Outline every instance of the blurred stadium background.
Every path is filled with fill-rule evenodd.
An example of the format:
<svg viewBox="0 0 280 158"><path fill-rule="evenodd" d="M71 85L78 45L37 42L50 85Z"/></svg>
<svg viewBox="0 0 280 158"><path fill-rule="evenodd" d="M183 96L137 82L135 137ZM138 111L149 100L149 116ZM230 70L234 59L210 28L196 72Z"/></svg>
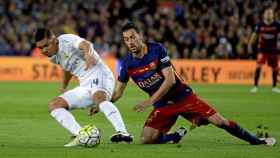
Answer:
<svg viewBox="0 0 280 158"><path fill-rule="evenodd" d="M278 18L280 11L279 11L277 2L259 0L255 1L251 0L227 0L223 1L215 0L190 0L186 1L150 0L72 0L55 0L51 1L45 0L5 0L0 2L0 24L1 28L0 35L0 55L17 56L38 56L38 50L34 48L31 41L33 32L37 27L44 26L51 28L56 34L67 33L77 34L90 41L94 42L95 47L102 56L110 56L121 58L125 53L125 49L120 43L120 29L126 20L132 20L143 32L147 41L155 41L163 43L169 51L171 57L175 59L180 58L203 59L251 59L255 57L248 54L246 49L249 37L256 23L261 20L261 13L265 6L269 4L273 6L276 11L276 17Z"/></svg>
<svg viewBox="0 0 280 158"><path fill-rule="evenodd" d="M242 142L229 136L223 132L211 127L202 128L192 133L178 146L168 145L164 146L160 145L143 146L137 145L113 145L106 142L113 131L101 114L93 119L94 123L103 130L103 142L97 149L93 150L80 149L66 150L61 146L68 140L67 134L47 113L47 104L50 99L58 94L58 83L47 82L42 85L42 81L59 81L61 76L60 69L49 62L32 43L32 36L37 27L46 26L53 30L55 34L70 33L76 34L94 43L94 47L116 74L118 70L119 62L127 51L121 43L120 28L127 20L131 20L139 27L147 41L155 41L163 43L172 58L175 68L184 79L204 98L228 118L233 118L255 133L257 124L266 124L276 138L280 138L279 127L280 106L278 94L272 94L270 90L271 78L271 70L265 66L262 73L261 84L267 85L256 95L249 94L249 90L253 82L256 53L250 55L247 51L247 43L256 23L261 20L264 7L270 5L274 7L276 19L280 17L279 1L251 0L180 0L176 1L160 0L21 0L0 0L0 112L0 157L124 157L161 157L223 157L234 158L239 157L254 158L258 157L275 158L279 156L279 146L271 149L246 145ZM131 84L122 100L117 103L128 127L135 136L135 142L138 143L138 138L144 121L149 111L141 114L133 113L132 106L146 97ZM85 124L90 122L84 111L75 111L74 114L81 123ZM177 125L186 125L184 121L180 120Z"/></svg>
<svg viewBox="0 0 280 158"><path fill-rule="evenodd" d="M127 51L121 43L120 32L121 26L128 20L132 21L139 27L147 41L154 41L163 43L173 60L187 60L179 64L175 63L177 70L186 81L218 83L239 83L251 84L253 79L255 63L251 60L255 58L256 53L250 55L247 51L247 44L256 23L262 19L262 12L265 6L269 5L273 6L276 11L276 19L278 19L280 11L279 12L277 1L273 1L227 0L223 1L217 0L210 0L206 1L200 0L178 1L156 0L79 0L72 1L68 0L55 0L51 1L45 0L5 0L0 2L0 56L31 57L36 59L43 58L39 49L32 44L32 36L36 28L44 26L53 30L57 35L65 33L73 33L93 42L96 50L104 59L121 59ZM30 70L9 63L13 62L19 65L22 61L9 60L5 58L2 63L0 69L0 80L13 80L17 79L30 80L36 80L36 77L25 79L16 76L37 76L36 70L33 63L35 60L27 62L31 66ZM270 84L271 82L270 71L265 69L262 74L261 83ZM114 72L118 67L118 61L110 65ZM216 69L220 74L217 78L211 69ZM42 74L47 70L46 65L44 70L37 70ZM227 62L212 62L217 59L222 60ZM185 65L190 58L194 62ZM40 79L43 80L53 80L50 78ZM198 60L207 61L199 63Z"/></svg>

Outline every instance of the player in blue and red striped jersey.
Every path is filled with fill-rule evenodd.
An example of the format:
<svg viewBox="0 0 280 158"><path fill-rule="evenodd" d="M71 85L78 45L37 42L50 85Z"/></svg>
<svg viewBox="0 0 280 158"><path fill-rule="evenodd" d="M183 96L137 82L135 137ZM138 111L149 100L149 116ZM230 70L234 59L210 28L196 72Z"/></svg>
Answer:
<svg viewBox="0 0 280 158"><path fill-rule="evenodd" d="M252 45L257 42L258 55L257 56L257 63L254 80L254 86L251 90L252 93L256 93L258 89L258 85L261 72L261 68L263 64L268 63L268 64L272 69L272 92L279 93L280 93L280 88L279 90L276 86L277 82L277 77L279 69L278 65L279 59L279 50L277 46L278 38L279 40L280 27L280 23L279 23L274 20L274 15L273 10L272 8L268 8L264 10L263 21L257 24L255 30L251 36L250 40L248 44L248 52L252 54Z"/></svg>
<svg viewBox="0 0 280 158"><path fill-rule="evenodd" d="M254 145L266 144L269 145L274 145L276 141L274 138L268 138L260 139L251 134L234 122L226 119L218 113L210 106L196 95L189 86L183 83L175 72L172 66L166 50L161 44L155 43L144 43L138 30L133 23L127 23L122 29L122 38L129 52L123 60L122 66L115 90L111 101L117 101L122 95L129 79L130 78L143 90L150 95L150 98L138 104L133 108L140 113L153 104L154 108L147 119L144 126L141 138L141 143L146 144L150 144L165 143L169 142L178 143L186 133L186 128L180 128L177 132L166 134L174 124L179 116L181 116L190 121L196 126L205 125L211 123L218 127L223 129L232 135L237 137Z"/></svg>

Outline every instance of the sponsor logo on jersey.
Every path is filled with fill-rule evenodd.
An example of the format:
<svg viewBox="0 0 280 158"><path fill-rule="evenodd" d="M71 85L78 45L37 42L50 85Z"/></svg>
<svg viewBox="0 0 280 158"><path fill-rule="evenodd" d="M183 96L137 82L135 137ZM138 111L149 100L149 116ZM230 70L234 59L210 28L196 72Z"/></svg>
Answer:
<svg viewBox="0 0 280 158"><path fill-rule="evenodd" d="M275 27L261 27L260 31L276 31L278 29Z"/></svg>
<svg viewBox="0 0 280 158"><path fill-rule="evenodd" d="M158 82L159 81L163 79L163 77L158 73L156 73L146 79L142 81L138 81L137 83L139 87L144 88L148 88L152 86Z"/></svg>
<svg viewBox="0 0 280 158"><path fill-rule="evenodd" d="M263 38L268 40L273 39L276 37L274 34L265 33L263 34L262 35Z"/></svg>

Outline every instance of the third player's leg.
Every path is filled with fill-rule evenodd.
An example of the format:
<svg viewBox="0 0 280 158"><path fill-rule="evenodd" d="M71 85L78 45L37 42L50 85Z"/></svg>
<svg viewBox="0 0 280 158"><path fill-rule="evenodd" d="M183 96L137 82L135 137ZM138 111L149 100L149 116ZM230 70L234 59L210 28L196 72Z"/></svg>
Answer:
<svg viewBox="0 0 280 158"><path fill-rule="evenodd" d="M259 53L257 56L256 67L254 77L254 87L250 90L252 93L256 93L258 90L259 80L260 78L262 65L266 63L267 59L267 56L262 53Z"/></svg>
<svg viewBox="0 0 280 158"><path fill-rule="evenodd" d="M278 82L277 77L279 72L279 68L278 64L279 60L279 56L277 55L270 55L268 59L268 65L271 67L272 71L272 92L279 93L280 93L280 89L277 88L277 80Z"/></svg>

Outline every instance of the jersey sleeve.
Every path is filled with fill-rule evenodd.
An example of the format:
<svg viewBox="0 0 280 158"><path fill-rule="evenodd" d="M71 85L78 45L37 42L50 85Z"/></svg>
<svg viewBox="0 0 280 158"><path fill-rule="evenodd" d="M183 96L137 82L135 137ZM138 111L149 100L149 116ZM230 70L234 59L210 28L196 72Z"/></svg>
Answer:
<svg viewBox="0 0 280 158"><path fill-rule="evenodd" d="M166 49L161 45L158 47L160 47L159 50L159 68L162 69L166 68L167 67L171 66L170 57L169 57Z"/></svg>
<svg viewBox="0 0 280 158"><path fill-rule="evenodd" d="M79 46L81 42L85 40L85 39L82 38L78 36L74 35L73 40L73 44L74 48L79 49Z"/></svg>
<svg viewBox="0 0 280 158"><path fill-rule="evenodd" d="M69 44L71 44L75 49L79 49L79 46L81 42L85 40L85 39L82 38L76 35L72 34L64 34L63 36L62 34L60 38Z"/></svg>
<svg viewBox="0 0 280 158"><path fill-rule="evenodd" d="M118 78L119 81L125 83L127 83L129 79L128 70L127 63L125 61L127 60L122 61L122 62L119 75Z"/></svg>

